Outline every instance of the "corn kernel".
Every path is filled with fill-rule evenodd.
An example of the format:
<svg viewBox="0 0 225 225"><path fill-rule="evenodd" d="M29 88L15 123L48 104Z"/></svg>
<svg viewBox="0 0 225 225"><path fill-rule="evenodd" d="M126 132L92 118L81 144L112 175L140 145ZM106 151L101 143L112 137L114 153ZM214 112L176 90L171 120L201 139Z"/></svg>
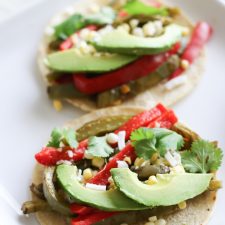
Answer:
<svg viewBox="0 0 225 225"><path fill-rule="evenodd" d="M125 156L124 161L128 163L127 164L131 165L132 162L130 157L126 157Z"/></svg>
<svg viewBox="0 0 225 225"><path fill-rule="evenodd" d="M182 61L181 59L181 68L185 70L188 69L189 65L189 61L183 59Z"/></svg>
<svg viewBox="0 0 225 225"><path fill-rule="evenodd" d="M190 34L190 30L186 27L187 28L184 28L183 32L182 30L182 35L185 36L189 35Z"/></svg>
<svg viewBox="0 0 225 225"><path fill-rule="evenodd" d="M56 111L61 111L62 109L62 105L61 101L57 100L53 100L53 105Z"/></svg>
<svg viewBox="0 0 225 225"><path fill-rule="evenodd" d="M83 173L83 178L87 181L93 177L92 170L89 168L88 168L84 170Z"/></svg>
<svg viewBox="0 0 225 225"><path fill-rule="evenodd" d="M122 85L120 88L120 90L122 94L126 94L130 92L130 87L127 85Z"/></svg>
<svg viewBox="0 0 225 225"><path fill-rule="evenodd" d="M153 222L157 221L157 217L156 216L152 216L147 219L151 222Z"/></svg>
<svg viewBox="0 0 225 225"><path fill-rule="evenodd" d="M102 168L105 162L103 158L98 157L94 157L92 160L92 165L100 169L101 168Z"/></svg>
<svg viewBox="0 0 225 225"><path fill-rule="evenodd" d="M145 160L142 158L136 158L134 164L135 167L139 167L143 164Z"/></svg>
<svg viewBox="0 0 225 225"><path fill-rule="evenodd" d="M187 207L186 201L184 201L178 204L179 209L183 210L184 209Z"/></svg>
<svg viewBox="0 0 225 225"><path fill-rule="evenodd" d="M158 153L154 153L151 158L151 162L155 162L158 158L159 154L158 156Z"/></svg>
<svg viewBox="0 0 225 225"><path fill-rule="evenodd" d="M218 189L222 188L222 182L218 180L212 180L210 181L209 190L214 191L218 190Z"/></svg>
<svg viewBox="0 0 225 225"><path fill-rule="evenodd" d="M148 180L144 182L148 185L152 185L157 183L158 181L156 177L157 176L150 176Z"/></svg>

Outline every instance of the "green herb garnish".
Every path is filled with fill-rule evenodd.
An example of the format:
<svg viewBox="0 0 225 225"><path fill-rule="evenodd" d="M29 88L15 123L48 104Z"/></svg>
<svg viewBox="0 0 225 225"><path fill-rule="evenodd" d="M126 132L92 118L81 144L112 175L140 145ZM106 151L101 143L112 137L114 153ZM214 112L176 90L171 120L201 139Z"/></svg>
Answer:
<svg viewBox="0 0 225 225"><path fill-rule="evenodd" d="M186 150L186 151L182 153L182 164L187 172L194 173L206 173L216 171L220 166L222 162L222 158L223 156L222 151L221 149L216 147L214 144L204 140L198 140L193 142L190 150Z"/></svg>
<svg viewBox="0 0 225 225"><path fill-rule="evenodd" d="M167 129L159 128L140 128L131 133L131 139L130 137L133 146L134 146L137 156L146 159L146 160L151 158L154 153L159 152L160 156L164 156L168 150L176 151L180 149L183 145L183 140L182 136L173 131Z"/></svg>
<svg viewBox="0 0 225 225"><path fill-rule="evenodd" d="M47 146L49 147L53 147L58 148L60 147L60 143L62 142L68 144L70 147L75 148L78 146L78 143L76 139L76 133L72 128L68 129L62 129L54 128L51 134L51 139L48 144Z"/></svg>
<svg viewBox="0 0 225 225"><path fill-rule="evenodd" d="M108 157L112 152L113 154L114 149L108 144L106 140L106 136L102 137L97 137L95 136L91 137L90 137L88 141L88 148L85 152L93 156L98 157Z"/></svg>

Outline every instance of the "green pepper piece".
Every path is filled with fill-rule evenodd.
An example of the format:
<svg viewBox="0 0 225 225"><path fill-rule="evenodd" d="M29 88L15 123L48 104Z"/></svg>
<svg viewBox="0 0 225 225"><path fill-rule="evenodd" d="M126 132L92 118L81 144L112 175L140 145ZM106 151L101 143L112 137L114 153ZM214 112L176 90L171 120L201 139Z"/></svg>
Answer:
<svg viewBox="0 0 225 225"><path fill-rule="evenodd" d="M114 116L104 117L97 120L86 123L86 124L77 130L77 140L80 141L92 136L98 136L106 134L104 133L109 133L115 130L127 121L132 115L120 115L118 116Z"/></svg>

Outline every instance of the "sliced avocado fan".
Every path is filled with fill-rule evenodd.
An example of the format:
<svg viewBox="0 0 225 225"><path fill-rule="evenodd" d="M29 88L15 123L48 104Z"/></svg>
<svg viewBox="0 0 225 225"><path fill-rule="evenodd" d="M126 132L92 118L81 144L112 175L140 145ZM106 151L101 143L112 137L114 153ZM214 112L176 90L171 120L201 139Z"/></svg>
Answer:
<svg viewBox="0 0 225 225"><path fill-rule="evenodd" d="M59 165L56 169L56 173L57 179L61 185L64 190L75 200L82 203L107 211L120 211L137 210L141 210L149 208L136 202L129 198L117 189L113 190L105 191L101 191L89 189L85 187L78 181L76 176L77 172L77 167L68 165Z"/></svg>
<svg viewBox="0 0 225 225"><path fill-rule="evenodd" d="M112 177L118 189L122 192L128 197L140 203L150 207L161 206L166 206L175 205L181 202L195 197L207 190L210 181L213 175L211 174L193 174L189 173L173 174L161 174L157 175L158 182L152 185L148 185L138 180L137 174L132 172L126 168L117 168L111 170Z"/></svg>
<svg viewBox="0 0 225 225"><path fill-rule="evenodd" d="M73 72L106 72L114 70L119 68L127 64L128 64L137 59L137 57L135 56L120 55L114 54L110 56L107 56L103 55L97 56L89 54L83 54L79 53L74 49L69 49L71 50L67 50L50 54L49 54L45 60L45 64L51 69L56 70L54 71Z"/></svg>
<svg viewBox="0 0 225 225"><path fill-rule="evenodd" d="M97 41L93 43L97 50L101 51L105 51L113 53L128 54L144 55L151 54L157 54L169 50L172 46L174 44L180 40L182 36L182 33L185 27L175 24L171 24L166 27L164 32L162 35L155 37L138 37L128 33L122 30L115 30L104 35Z"/></svg>

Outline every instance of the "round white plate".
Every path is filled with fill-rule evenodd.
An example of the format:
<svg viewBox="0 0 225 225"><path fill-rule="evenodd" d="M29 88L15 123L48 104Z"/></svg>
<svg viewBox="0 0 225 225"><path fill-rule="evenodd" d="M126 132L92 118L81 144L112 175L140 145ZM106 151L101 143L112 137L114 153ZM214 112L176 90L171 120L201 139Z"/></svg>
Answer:
<svg viewBox="0 0 225 225"><path fill-rule="evenodd" d="M36 66L36 51L44 28L48 20L55 12L59 11L75 0L47 0L15 17L0 24L0 65L1 71L0 94L0 100L1 104L0 111L1 148L0 153L1 162L0 165L0 224L7 225L26 224L32 225L37 224L33 216L29 218L22 217L17 214L18 209L22 202L29 199L29 185L31 181L31 175L35 161L33 156L46 142L49 136L51 129L56 126L61 126L63 122L79 116L82 112L67 105L60 114L55 112L45 92L45 88L44 84L40 78ZM219 140L221 148L225 149L225 74L224 76L225 66L224 56L225 48L225 31L224 27L225 13L225 6L218 0L200 0L196 1L182 0L172 0L173 4L180 6L194 21L205 20L214 26L214 35L207 47L207 60L204 77L199 85L194 92L174 107L180 119L184 121L205 138L211 140ZM225 189L219 191L218 199L210 224L213 225L224 225L224 209ZM219 177L225 181L225 175L221 172ZM224 163L221 171L225 171ZM12 202L13 208L7 203ZM8 191L1 191L4 189Z"/></svg>

